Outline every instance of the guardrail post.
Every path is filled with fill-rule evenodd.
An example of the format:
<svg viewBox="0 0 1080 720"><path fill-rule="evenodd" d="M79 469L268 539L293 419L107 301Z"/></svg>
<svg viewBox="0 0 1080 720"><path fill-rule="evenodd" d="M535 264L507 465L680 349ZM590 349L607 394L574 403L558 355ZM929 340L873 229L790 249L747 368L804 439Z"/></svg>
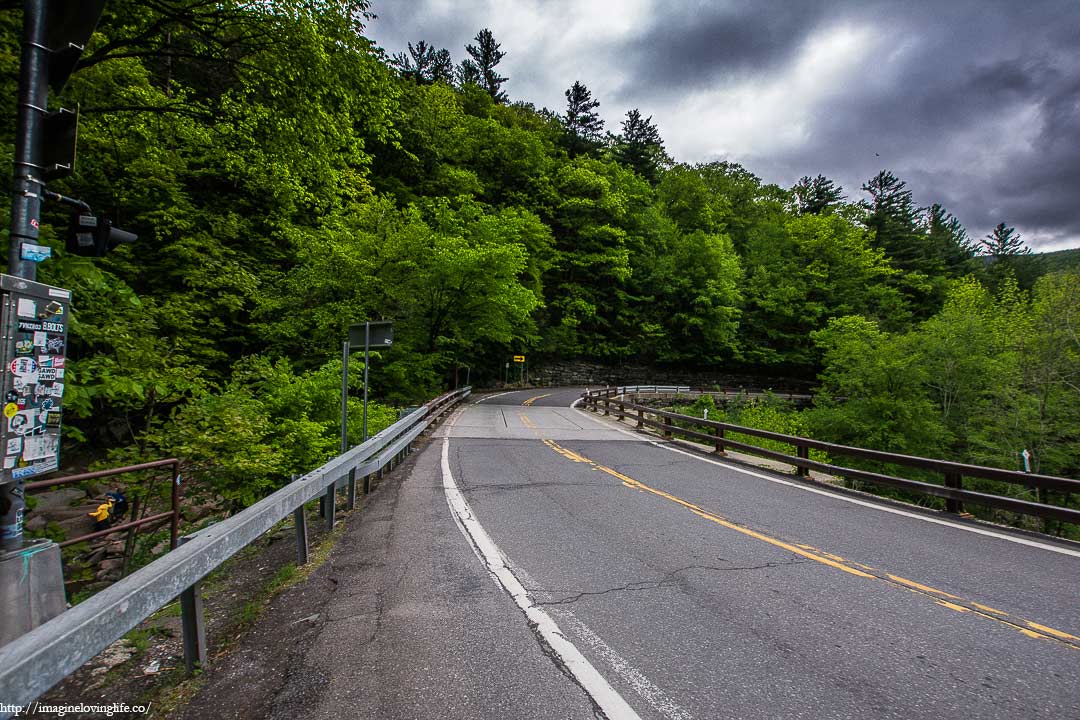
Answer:
<svg viewBox="0 0 1080 720"><path fill-rule="evenodd" d="M370 492L371 486L371 473L369 473L364 476L363 481L363 494L367 496Z"/></svg>
<svg viewBox="0 0 1080 720"><path fill-rule="evenodd" d="M662 437L671 439L672 435L672 424L670 418L664 417L662 420L663 427L662 432Z"/></svg>
<svg viewBox="0 0 1080 720"><path fill-rule="evenodd" d="M618 415L618 419L621 423L621 421L625 420L625 404L621 401L617 403L617 405L619 410Z"/></svg>
<svg viewBox="0 0 1080 720"><path fill-rule="evenodd" d="M958 473L946 473L944 478L946 487L957 489L962 489L962 476ZM950 498L946 498L946 511L950 513L954 513L958 514L963 512L963 505L962 501Z"/></svg>
<svg viewBox="0 0 1080 720"><path fill-rule="evenodd" d="M637 411L637 417L636 428L644 428L644 410L639 408Z"/></svg>
<svg viewBox="0 0 1080 720"><path fill-rule="evenodd" d="M611 403L610 396L606 396L604 400L604 416L610 416L610 405Z"/></svg>
<svg viewBox="0 0 1080 720"><path fill-rule="evenodd" d="M725 436L723 427L714 427L713 434L715 438L714 443L714 453L720 455L726 455L723 440Z"/></svg>
<svg viewBox="0 0 1080 720"><path fill-rule="evenodd" d="M356 494L356 468L354 467L349 470L348 477L347 510L353 510L355 506Z"/></svg>
<svg viewBox="0 0 1080 720"><path fill-rule="evenodd" d="M305 505L300 505L294 512L294 523L297 548L297 567L308 564L308 529L306 511Z"/></svg>
<svg viewBox="0 0 1080 720"><path fill-rule="evenodd" d="M182 639L186 669L189 674L200 668L207 668L208 660L204 613L201 590L201 581L197 581L181 593L180 598L182 622ZM180 540L181 545L191 538L185 537Z"/></svg>
<svg viewBox="0 0 1080 720"><path fill-rule="evenodd" d="M797 455L798 458L808 460L809 458L809 447L805 445L796 445ZM796 475L804 477L808 477L810 473L809 467L801 466L797 466Z"/></svg>
<svg viewBox="0 0 1080 720"><path fill-rule="evenodd" d="M324 501L326 525L328 530L332 530L336 520L336 480L330 483L324 495Z"/></svg>

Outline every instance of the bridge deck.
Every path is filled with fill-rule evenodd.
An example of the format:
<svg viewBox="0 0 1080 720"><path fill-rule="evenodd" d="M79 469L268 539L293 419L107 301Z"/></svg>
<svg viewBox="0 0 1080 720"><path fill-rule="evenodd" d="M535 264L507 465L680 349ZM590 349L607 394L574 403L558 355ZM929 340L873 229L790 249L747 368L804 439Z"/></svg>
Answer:
<svg viewBox="0 0 1080 720"><path fill-rule="evenodd" d="M265 698L271 717L587 718L596 716L649 718L1080 717L1080 551L809 488L781 475L735 467L696 457L569 407L575 393L537 390L486 397L462 410L419 455L405 480L381 490L334 556L337 590L323 599L318 638L306 645Z"/></svg>

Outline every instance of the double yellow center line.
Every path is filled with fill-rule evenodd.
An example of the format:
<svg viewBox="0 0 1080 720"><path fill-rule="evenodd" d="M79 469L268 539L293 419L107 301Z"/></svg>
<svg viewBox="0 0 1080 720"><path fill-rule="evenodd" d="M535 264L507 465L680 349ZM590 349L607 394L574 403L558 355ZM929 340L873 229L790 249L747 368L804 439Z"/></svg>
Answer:
<svg viewBox="0 0 1080 720"><path fill-rule="evenodd" d="M1029 637L1057 641L1071 648L1080 650L1080 637L1014 616L1005 612L863 564L851 561L806 544L788 542L741 525L669 493L652 487L557 444L551 440L543 439L544 444L560 455L576 463L581 463L617 478L626 487L651 494L681 506L702 518L755 539L857 577L880 581L932 599L939 605L958 612L969 612L1010 627ZM531 422L525 422L528 427L535 427Z"/></svg>

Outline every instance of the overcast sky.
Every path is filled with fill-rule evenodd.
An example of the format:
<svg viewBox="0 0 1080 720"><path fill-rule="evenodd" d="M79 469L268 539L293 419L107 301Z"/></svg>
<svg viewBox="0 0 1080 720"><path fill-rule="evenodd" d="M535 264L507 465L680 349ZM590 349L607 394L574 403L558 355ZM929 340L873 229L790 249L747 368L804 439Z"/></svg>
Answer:
<svg viewBox="0 0 1080 720"><path fill-rule="evenodd" d="M420 40L449 49L456 63L466 56L464 48L481 28L490 28L506 55L499 67L509 98L564 112L564 91L577 79L591 90L609 131L617 132L628 108L653 116L670 154L679 162L736 161L766 181L789 187L801 176L823 174L842 185L849 198L863 198L860 185L883 168L907 182L919 206L940 202L960 219L972 237L983 237L1000 221L1013 226L1036 251L1080 247L1080 6L1079 0L890 0L717 0L713 1L601 0L374 0L369 35L391 55Z"/></svg>

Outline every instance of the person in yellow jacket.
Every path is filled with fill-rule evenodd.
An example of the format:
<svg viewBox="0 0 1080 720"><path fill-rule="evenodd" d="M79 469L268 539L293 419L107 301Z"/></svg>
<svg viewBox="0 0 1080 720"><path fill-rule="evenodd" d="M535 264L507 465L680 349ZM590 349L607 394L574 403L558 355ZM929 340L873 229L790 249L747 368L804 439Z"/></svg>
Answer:
<svg viewBox="0 0 1080 720"><path fill-rule="evenodd" d="M96 510L87 514L95 519L95 530L102 530L108 528L112 523L112 517L114 505L114 501L112 497L106 496L106 502L99 504Z"/></svg>

